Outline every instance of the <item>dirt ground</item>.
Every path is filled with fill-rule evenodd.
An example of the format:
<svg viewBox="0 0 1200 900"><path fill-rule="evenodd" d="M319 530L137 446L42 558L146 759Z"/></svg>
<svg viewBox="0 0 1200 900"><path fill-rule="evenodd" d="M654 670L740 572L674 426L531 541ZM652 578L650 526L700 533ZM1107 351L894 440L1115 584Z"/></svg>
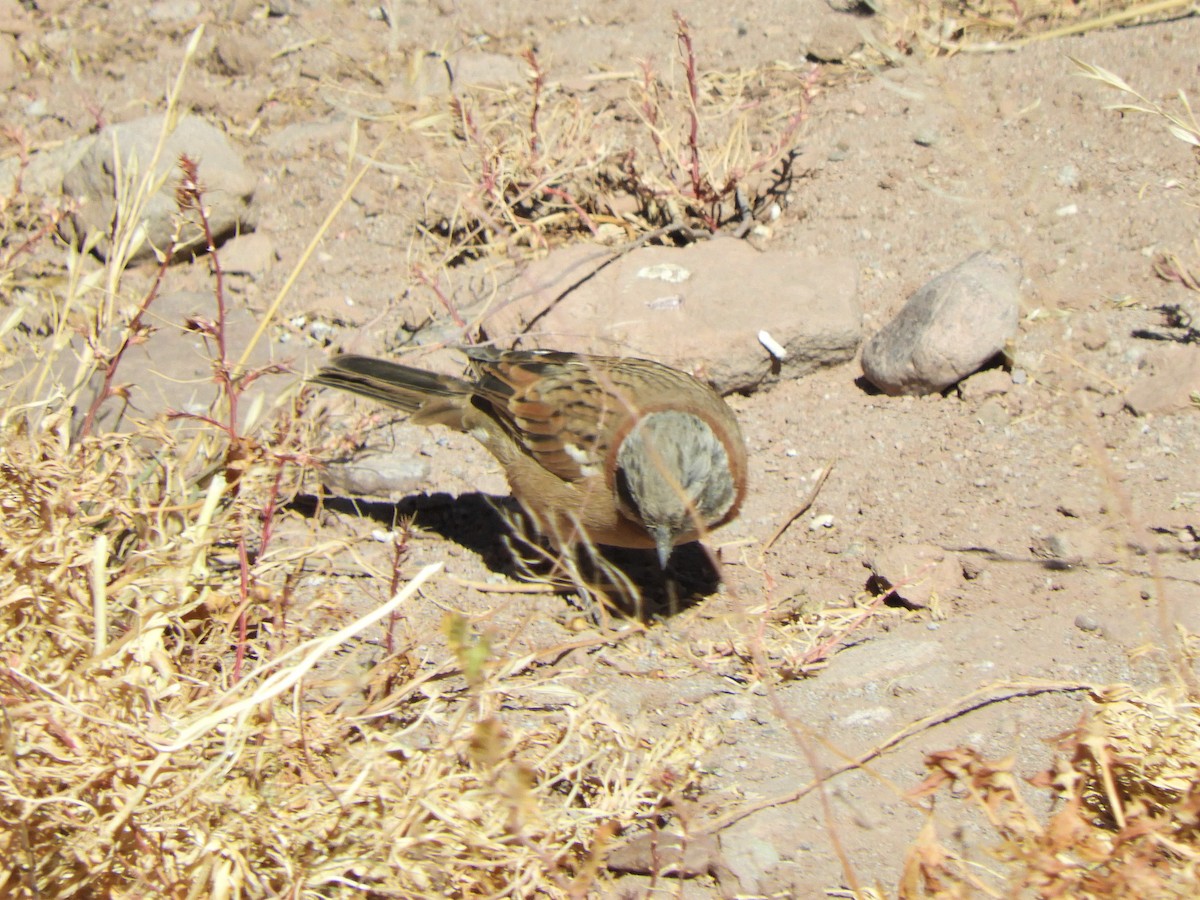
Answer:
<svg viewBox="0 0 1200 900"><path fill-rule="evenodd" d="M856 362L730 400L748 437L753 483L741 517L712 537L723 582L637 633L557 655L503 701L512 723L554 707L553 684L599 697L646 734L699 714L719 735L703 755L694 823L710 822L744 802L784 796L925 718L969 704L964 698L1028 680L1056 690L983 705L939 723L795 802L778 804L725 825L709 872L664 887L643 874L614 875L614 896L835 896L855 885L895 892L904 859L930 813L905 795L924 778L924 754L966 744L1031 776L1051 763L1051 739L1072 727L1088 707L1081 685L1163 684L1176 624L1200 630L1200 415L1194 403L1134 416L1124 395L1195 344L1200 294L1155 275L1154 260L1166 252L1200 268L1197 157L1154 116L1105 109L1123 97L1080 75L1070 56L1114 71L1156 103L1200 94L1200 19L1191 18L931 60L901 55L892 66L828 66L796 145L807 166L775 220L753 238L762 246L850 256L858 262L865 334L874 333L927 279L986 247L1024 259L1023 315L1010 369L989 373L944 396L890 398L868 389ZM548 83L583 96L652 56L668 69L677 52L671 15L657 4L392 3L383 5L281 2L277 17L236 1L227 20L182 0L132 6L126 31L98 9L55 1L22 18L49 52L76 52L76 77L31 75L0 106L3 123L47 144L156 109L196 22L212 22L187 100L226 130L262 178L259 230L271 243L260 271L230 278L236 302L261 313L344 188L351 156L384 141L373 166L289 294L272 351L302 372L337 348L400 355L405 323L450 321L428 294L410 290L418 221L468 176L458 155L388 117L425 108L410 62L424 52L484 48L494 77L532 45ZM417 519L403 571L443 558L448 569L401 628L418 656L434 652L444 610L462 610L493 638L495 653L517 657L573 640L573 599L550 592L516 593L486 498L508 494L498 467L466 436L412 428L366 405L329 397L331 447L347 433L420 456L429 470L398 507ZM796 5L766 2L741 11L708 1L683 5L703 69L750 69L777 60L807 68ZM908 545L933 545L957 559L957 573L928 609L872 604L867 560ZM354 506L327 496L319 524L327 535L360 541L344 567L377 574L355 582L363 608L387 596L390 549L369 536L395 520L391 503ZM965 805L941 798L934 815L941 838L984 865L995 833ZM813 505L765 553L762 546L830 464L833 469ZM207 268L198 262L172 271L172 289L206 291ZM211 51L237 32L245 55L221 63ZM704 556L683 551L673 565L682 579ZM1164 397L1197 375L1194 360L1163 389ZM448 183L412 183L416 161ZM731 316L752 308L753 297L730 298ZM886 33L876 19L854 17L855 26ZM271 389L293 390L295 374Z"/></svg>

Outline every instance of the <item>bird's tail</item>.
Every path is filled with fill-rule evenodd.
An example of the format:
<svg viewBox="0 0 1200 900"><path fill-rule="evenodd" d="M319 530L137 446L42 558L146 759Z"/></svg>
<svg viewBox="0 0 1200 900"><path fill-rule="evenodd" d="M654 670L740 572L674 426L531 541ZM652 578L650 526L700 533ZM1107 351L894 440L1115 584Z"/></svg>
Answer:
<svg viewBox="0 0 1200 900"><path fill-rule="evenodd" d="M439 423L462 429L461 415L474 391L471 384L461 379L362 355L341 355L333 358L309 380L313 383L328 386L373 399L411 413L415 422L426 424Z"/></svg>

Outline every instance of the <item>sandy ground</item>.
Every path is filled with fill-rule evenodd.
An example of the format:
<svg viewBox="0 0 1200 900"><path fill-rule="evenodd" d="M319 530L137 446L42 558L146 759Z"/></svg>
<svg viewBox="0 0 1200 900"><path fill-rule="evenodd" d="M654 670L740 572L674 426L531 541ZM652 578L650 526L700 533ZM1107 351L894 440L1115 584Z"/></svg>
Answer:
<svg viewBox="0 0 1200 900"><path fill-rule="evenodd" d="M1163 311L1200 309L1196 293L1154 275L1154 257L1168 251L1200 267L1195 156L1153 116L1105 110L1121 97L1078 75L1071 56L1114 70L1154 101L1168 102L1179 88L1200 97L1200 20L1192 19L1028 45L1015 52L978 53L840 74L818 93L797 144L809 167L762 244L856 259L868 335L926 280L981 248L997 247L1024 259L1023 312L1014 370L941 397L887 398L865 388L856 363L731 399L749 440L753 486L741 518L713 537L725 582L632 638L563 655L538 676L597 693L645 733L698 713L720 728L720 740L704 754L699 819L710 819L740 801L787 795L813 777L971 694L1011 682L1159 684L1173 624L1197 628L1200 422L1195 406L1135 417L1123 397L1174 353L1194 350L1195 332ZM231 281L236 301L261 313L344 187L352 115L362 114L362 147L384 136L389 110L406 109L410 54L478 44L503 58L535 45L548 80L572 87L597 74L633 71L641 57L673 58L673 22L654 4L547 4L390 4L394 28L366 5L290 2L290 15L214 25L208 47L233 29L252 43L234 72L205 55L187 97L227 130L262 177L260 232L271 240L263 271ZM721 832L721 856L744 894L819 897L856 881L894 891L905 853L928 815L905 796L923 778L922 754L969 743L993 759L1014 754L1024 775L1050 763L1048 739L1069 729L1086 709L1086 694L1053 692L991 704L926 728L864 769L830 781L824 809L817 793L746 817ZM400 323L444 313L407 289L415 217L436 192L408 181L403 161L432 153L461 181L461 160L407 130L386 144L387 163L371 170L286 301L289 340L274 349L304 366L337 347L396 353ZM401 504L421 526L404 567L445 558L450 576L427 591L428 608L404 625L419 650L448 606L479 617L502 653L517 655L571 640L569 597L488 591L511 583L483 495L506 496L502 475L470 438L396 425L374 433L373 442L415 449L430 466L426 482ZM93 12L45 2L31 26L51 48L77 44L79 77L33 75L10 92L0 117L40 141L56 141L154 109L200 11L186 3L139 4L129 15L144 27L123 33ZM791 3L759 4L739 22L724 4L700 2L686 9L703 67L744 70L778 59L804 66ZM928 610L881 606L855 626L870 574L864 562L891 548L930 544L956 554L961 570ZM935 813L941 834L961 852L979 855L993 834L962 805L942 801ZM364 516L345 504L328 507L321 524L339 538L389 525L394 508L376 504ZM834 466L814 505L764 554L763 542L810 490L817 471ZM364 428L365 407L333 400L332 431ZM205 267L182 265L173 274L176 289L205 290ZM822 655L807 658L816 632L836 622L845 629ZM684 896L712 896L719 888L708 874L680 886ZM359 557L387 571L388 551L365 539ZM648 880L631 874L617 884L623 896L641 896ZM366 605L386 594L386 581L357 587ZM676 569L703 559L684 554Z"/></svg>

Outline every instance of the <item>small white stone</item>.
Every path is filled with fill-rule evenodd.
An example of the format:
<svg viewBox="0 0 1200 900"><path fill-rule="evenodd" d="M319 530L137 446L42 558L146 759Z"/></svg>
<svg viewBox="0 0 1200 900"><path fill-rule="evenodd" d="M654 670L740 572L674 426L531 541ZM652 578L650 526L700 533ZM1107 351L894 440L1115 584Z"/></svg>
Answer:
<svg viewBox="0 0 1200 900"><path fill-rule="evenodd" d="M667 263L661 263L642 267L637 272L637 278L658 280L674 284L682 283L691 277L690 271L678 265Z"/></svg>

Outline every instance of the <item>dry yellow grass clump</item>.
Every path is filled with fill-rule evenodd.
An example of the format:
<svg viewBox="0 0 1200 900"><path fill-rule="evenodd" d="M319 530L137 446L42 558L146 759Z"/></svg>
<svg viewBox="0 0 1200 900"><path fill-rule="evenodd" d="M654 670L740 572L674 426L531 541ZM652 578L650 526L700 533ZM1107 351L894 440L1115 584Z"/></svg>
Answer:
<svg viewBox="0 0 1200 900"><path fill-rule="evenodd" d="M291 516L283 502L298 490L307 441L294 398L284 398L252 437L215 417L140 423L131 434L73 434L70 398L51 391L18 403L44 370L40 365L10 392L0 424L0 697L4 710L0 781L0 892L7 896L204 896L336 894L368 889L392 896L519 893L534 882L558 897L586 890L602 839L693 788L695 754L710 741L698 722L648 738L610 714L601 702L575 694L563 699L563 712L532 721L506 722L499 714L511 678L534 660L496 660L482 643L456 631L448 658L424 667L408 647L384 656L349 689L330 660L336 652L405 607L422 581L438 577L436 565L414 574L391 602L349 622L338 590L321 581L301 587L302 575L321 572L337 548L314 535L303 549L275 546L272 533ZM4 337L9 354L34 356L43 350L33 331L11 327Z"/></svg>
<svg viewBox="0 0 1200 900"><path fill-rule="evenodd" d="M206 329L221 399L209 413L129 422L126 434L101 432L97 409L124 399L119 367L130 344L155 339L146 316L168 271L165 259L151 285L131 299L124 262L137 243L138 205L159 186L131 171L122 185L113 256L101 270L69 250L66 278L39 279L27 252L52 231L60 209L34 213L15 196L4 207L6 309L0 338L6 363L24 362L6 386L0 423L0 699L3 717L0 787L0 892L5 896L190 897L348 895L368 890L382 896L519 895L536 883L547 896L584 895L595 878L606 839L695 790L697 754L713 740L698 720L648 736L610 713L602 702L558 685L554 712L525 720L500 714L514 682L537 658L500 659L460 622L441 641L445 659L420 659L409 645L379 653L368 669L346 676L333 657L347 646L377 637L439 567L403 573L393 600L355 619L336 583L321 577L344 547L322 540L286 502L300 490L314 436L296 391L277 397L273 408L238 409L247 385L264 373L245 369L234 358L246 348L227 347L220 271L214 260L214 316ZM178 193L182 227L208 231L202 187L184 158ZM309 537L279 542L284 526Z"/></svg>

